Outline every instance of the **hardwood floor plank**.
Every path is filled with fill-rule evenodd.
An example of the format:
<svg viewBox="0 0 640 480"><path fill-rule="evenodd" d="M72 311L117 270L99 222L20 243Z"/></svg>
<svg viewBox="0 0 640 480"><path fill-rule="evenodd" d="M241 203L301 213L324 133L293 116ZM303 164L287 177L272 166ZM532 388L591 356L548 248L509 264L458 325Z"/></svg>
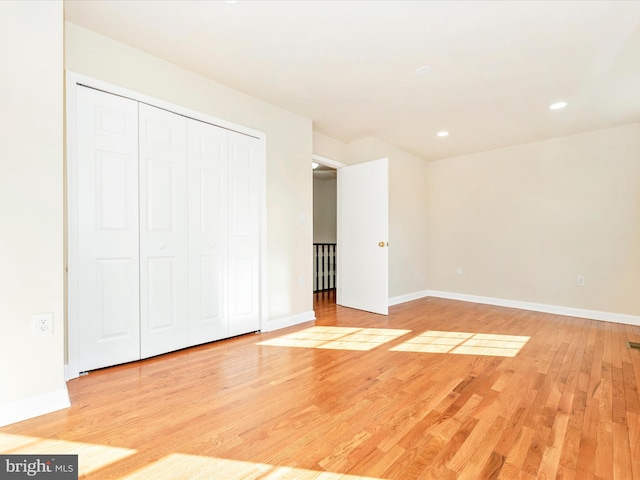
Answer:
<svg viewBox="0 0 640 480"><path fill-rule="evenodd" d="M577 480L576 471L565 467L561 465L558 471L556 476L556 480Z"/></svg>
<svg viewBox="0 0 640 480"><path fill-rule="evenodd" d="M609 422L601 422L598 425L597 432L596 454L595 463L595 474L596 478L613 478L613 425Z"/></svg>
<svg viewBox="0 0 640 480"><path fill-rule="evenodd" d="M576 461L576 469L578 478L582 478L587 479L594 478L595 474L595 466L597 439L598 423L598 416L599 410L597 405L585 402L585 406L583 426L577 460ZM585 397L588 395L585 392Z"/></svg>
<svg viewBox="0 0 640 480"><path fill-rule="evenodd" d="M527 457L528 449L533 437L535 434L535 430L525 426L523 426L518 435L512 449L508 452L503 469L499 475L499 478L510 478L521 472L532 478L534 476L523 469L524 463Z"/></svg>
<svg viewBox="0 0 640 480"><path fill-rule="evenodd" d="M353 470L353 475L366 475L370 477L378 477L382 478L384 473L392 467L404 453L404 449L397 445L394 445L388 452L372 451L369 456L362 460Z"/></svg>
<svg viewBox="0 0 640 480"><path fill-rule="evenodd" d="M566 435L566 432L569 420L569 416L568 412L557 412L548 443L545 448L538 472L538 478L555 478L559 467L562 450Z"/></svg>
<svg viewBox="0 0 640 480"><path fill-rule="evenodd" d="M632 474L631 478L640 479L640 415L635 413L629 413L628 416L627 423L629 444L630 450L629 457L631 461Z"/></svg>
<svg viewBox="0 0 640 480"><path fill-rule="evenodd" d="M479 421L475 418L471 417L464 422L451 438L440 446L440 452L434 457L430 466L422 471L420 478L439 478L440 475L445 475L449 472L454 472L457 476L457 470L453 470L447 467L476 427ZM393 477L384 477L388 479Z"/></svg>
<svg viewBox="0 0 640 480"><path fill-rule="evenodd" d="M475 479L480 478L497 478L504 464L505 457L501 455L496 455L493 449L496 440L499 436L506 421L503 417L498 416L494 421L488 430L484 441L474 449L469 460L459 472L459 478Z"/></svg>
<svg viewBox="0 0 640 480"><path fill-rule="evenodd" d="M640 479L640 352L627 349L626 340L640 341L639 327L428 297L392 307L387 317L336 306L330 293L315 298L316 321L269 333L248 335L204 345L139 362L101 370L68 382L71 408L0 428L0 452L79 452L82 479L162 478L169 473L177 478L229 478L337 479L362 477L386 479L513 479L554 478L567 480L604 479ZM409 330L397 337L376 330L354 340L382 342L366 348L342 339L338 349L282 345L284 335L308 335L313 325L335 329L333 335L341 335L345 328ZM275 339L281 346L267 344Z"/></svg>
<svg viewBox="0 0 640 480"><path fill-rule="evenodd" d="M628 430L625 419L625 424L613 423L613 474L612 478L621 480L631 478L633 478L631 459L631 451L630 447Z"/></svg>

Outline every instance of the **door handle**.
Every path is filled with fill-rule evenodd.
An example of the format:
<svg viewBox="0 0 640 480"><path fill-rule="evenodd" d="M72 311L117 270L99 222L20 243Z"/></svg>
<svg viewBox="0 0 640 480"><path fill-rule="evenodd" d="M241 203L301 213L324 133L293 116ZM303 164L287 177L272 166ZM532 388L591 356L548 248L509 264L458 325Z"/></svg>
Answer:
<svg viewBox="0 0 640 480"><path fill-rule="evenodd" d="M379 242L378 245L380 247L385 247L385 245L388 246L388 243L385 244L385 242Z"/></svg>

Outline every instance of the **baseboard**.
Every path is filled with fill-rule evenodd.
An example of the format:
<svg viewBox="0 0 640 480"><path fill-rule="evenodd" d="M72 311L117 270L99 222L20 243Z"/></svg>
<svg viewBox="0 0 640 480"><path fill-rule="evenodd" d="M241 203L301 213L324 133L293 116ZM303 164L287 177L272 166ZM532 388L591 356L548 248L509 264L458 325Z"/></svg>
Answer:
<svg viewBox="0 0 640 480"><path fill-rule="evenodd" d="M527 302L480 296L449 292L428 290L428 296L457 300L476 303L507 307L553 314L589 319L640 326L640 316L607 312L589 310L577 308Z"/></svg>
<svg viewBox="0 0 640 480"><path fill-rule="evenodd" d="M424 290L422 291L413 293L399 296L395 297L389 298L388 303L389 307L410 301L415 300L429 296L429 290Z"/></svg>
<svg viewBox="0 0 640 480"><path fill-rule="evenodd" d="M63 409L71 406L66 386L65 388L46 394L6 404L0 405L0 427Z"/></svg>
<svg viewBox="0 0 640 480"><path fill-rule="evenodd" d="M314 311L313 310L290 316L272 320L267 320L265 327L261 331L268 332L273 331L292 326L302 323L313 321L316 319Z"/></svg>

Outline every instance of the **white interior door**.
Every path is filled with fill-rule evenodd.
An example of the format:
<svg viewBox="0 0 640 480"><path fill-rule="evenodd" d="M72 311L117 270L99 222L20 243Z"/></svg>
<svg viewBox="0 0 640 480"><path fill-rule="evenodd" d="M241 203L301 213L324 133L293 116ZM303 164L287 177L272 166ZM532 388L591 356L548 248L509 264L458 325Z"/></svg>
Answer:
<svg viewBox="0 0 640 480"><path fill-rule="evenodd" d="M189 179L189 295L190 341L192 345L208 342L228 337L229 327L227 301L228 294L227 229L228 216L227 207L227 130L197 120L188 120Z"/></svg>
<svg viewBox="0 0 640 480"><path fill-rule="evenodd" d="M261 180L263 173L258 147L259 143L258 139L245 135L228 131L228 166L229 240L228 256L229 264L229 294L228 298L229 312L229 337L260 330L259 293L259 251Z"/></svg>
<svg viewBox="0 0 640 480"><path fill-rule="evenodd" d="M342 168L337 171L337 243L338 247L337 270L337 296L336 301L340 305L386 315L388 314L388 159L381 159Z"/></svg>
<svg viewBox="0 0 640 480"><path fill-rule="evenodd" d="M189 346L188 300L187 169L187 118L140 102L139 106L140 218L140 334L141 357L145 358Z"/></svg>
<svg viewBox="0 0 640 480"><path fill-rule="evenodd" d="M138 102L88 88L78 86L77 93L77 196L75 200L78 214L77 244L78 248L77 315L78 348L77 365L80 372L140 359L139 340L139 293L138 218Z"/></svg>

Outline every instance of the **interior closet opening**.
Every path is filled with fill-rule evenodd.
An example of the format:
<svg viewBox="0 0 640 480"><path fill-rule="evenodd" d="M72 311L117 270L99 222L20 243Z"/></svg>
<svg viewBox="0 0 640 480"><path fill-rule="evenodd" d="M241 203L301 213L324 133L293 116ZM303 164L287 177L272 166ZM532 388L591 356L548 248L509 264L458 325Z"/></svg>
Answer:
<svg viewBox="0 0 640 480"><path fill-rule="evenodd" d="M75 378L82 372L133 361L193 346L261 330L264 318L262 314L265 211L265 134L80 75L68 73L67 93L68 277L68 378Z"/></svg>

